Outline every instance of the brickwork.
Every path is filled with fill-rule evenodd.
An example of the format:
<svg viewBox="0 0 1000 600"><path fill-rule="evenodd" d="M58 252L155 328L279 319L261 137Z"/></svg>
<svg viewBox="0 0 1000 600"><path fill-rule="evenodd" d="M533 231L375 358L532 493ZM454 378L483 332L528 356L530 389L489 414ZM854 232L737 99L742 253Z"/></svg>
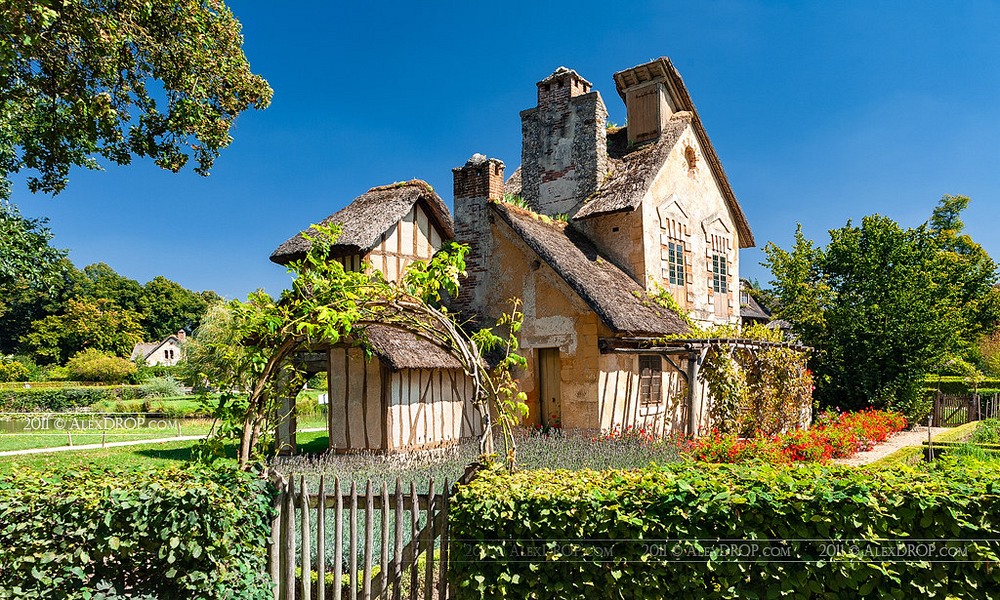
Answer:
<svg viewBox="0 0 1000 600"><path fill-rule="evenodd" d="M522 196L536 212L546 214L571 213L582 200L595 191L608 170L606 132L607 112L599 93L591 91L591 85L574 71L560 67L552 75L538 83L538 106L521 112L522 126Z"/></svg>
<svg viewBox="0 0 1000 600"><path fill-rule="evenodd" d="M505 164L497 159L489 159L480 154L475 154L464 166L453 169L454 185L455 241L469 246L469 252L466 257L466 276L460 282L460 291L453 308L465 315L473 315L480 305L478 301L488 277L491 235L489 217L488 202L502 199Z"/></svg>

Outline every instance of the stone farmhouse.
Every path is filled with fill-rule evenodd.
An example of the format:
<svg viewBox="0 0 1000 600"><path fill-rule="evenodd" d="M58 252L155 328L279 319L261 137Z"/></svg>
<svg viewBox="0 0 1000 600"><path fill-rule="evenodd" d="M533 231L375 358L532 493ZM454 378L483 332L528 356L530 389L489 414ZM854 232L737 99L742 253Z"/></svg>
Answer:
<svg viewBox="0 0 1000 600"><path fill-rule="evenodd" d="M148 343L142 342L135 344L129 360L136 361L142 360L149 366L157 365L170 366L176 365L182 357L184 343L186 339L186 333L183 329L176 334L168 336L161 341Z"/></svg>
<svg viewBox="0 0 1000 600"><path fill-rule="evenodd" d="M700 323L740 323L739 249L754 246L753 234L681 78L669 60L663 58L613 74L616 90L627 108L627 127L609 128L603 96L575 71L561 67L537 84L537 105L522 112L522 163L506 180L504 162L478 154L454 170L454 222L440 198L420 181L373 189L327 220L345 224L336 259L358 268L363 260L395 279L409 260L426 258L449 238L470 245L466 276L453 308L484 325L492 324L507 308L508 298L522 298L525 318L519 341L529 364L519 378L529 403L528 425L550 425L593 430L633 426L661 433L674 430L695 433L707 426L705 391L697 380L697 368L704 356L704 340L684 340L689 324L652 296L668 293L677 305ZM372 338L379 364L365 366L357 349L329 350L331 446L341 449L395 450L444 444L478 431L462 376L441 348L416 348L421 342L376 333ZM271 260L286 262L307 247L298 234L277 249ZM356 425L367 414L367 426Z"/></svg>

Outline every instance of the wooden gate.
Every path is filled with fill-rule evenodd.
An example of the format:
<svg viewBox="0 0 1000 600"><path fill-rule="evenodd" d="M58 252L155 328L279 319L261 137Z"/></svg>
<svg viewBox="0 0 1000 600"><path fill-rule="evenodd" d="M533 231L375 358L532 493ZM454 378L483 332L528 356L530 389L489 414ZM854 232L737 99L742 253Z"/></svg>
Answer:
<svg viewBox="0 0 1000 600"><path fill-rule="evenodd" d="M447 576L448 554L448 530L447 515L450 487L446 479L443 494L435 493L433 478L428 481L428 493L418 494L415 482L405 491L398 478L393 493L385 485L368 481L360 491L354 482L345 488L337 477L329 490L325 478L320 476L317 493L310 493L304 478L300 476L297 487L293 478L285 484L277 500L279 512L272 525L270 568L275 585L275 600L340 600L345 599L444 600L450 597Z"/></svg>
<svg viewBox="0 0 1000 600"><path fill-rule="evenodd" d="M984 419L1000 417L1000 395L982 397L977 394L969 395L947 395L939 393L935 395L933 413L933 422L934 426L950 427Z"/></svg>

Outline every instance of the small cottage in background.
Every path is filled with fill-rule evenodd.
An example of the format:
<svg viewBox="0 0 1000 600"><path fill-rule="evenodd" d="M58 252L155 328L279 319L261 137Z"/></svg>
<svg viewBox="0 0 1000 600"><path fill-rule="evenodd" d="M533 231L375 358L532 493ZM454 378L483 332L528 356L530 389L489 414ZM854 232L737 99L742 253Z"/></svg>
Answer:
<svg viewBox="0 0 1000 600"><path fill-rule="evenodd" d="M140 342L135 345L129 359L136 362L142 361L147 365L153 366L157 365L168 366L174 366L181 360L183 353L183 345L186 339L186 332L182 329L175 334L169 336L158 342L146 343Z"/></svg>
<svg viewBox="0 0 1000 600"><path fill-rule="evenodd" d="M448 351L415 334L387 325L377 325L364 328L375 359L367 359L363 350L349 341L327 349L322 363L312 361L312 371L326 370L329 378L328 432L331 448L339 451L370 450L389 451L435 447L479 434L482 426L473 402L472 383ZM429 259L447 241L454 239L454 223L446 205L426 182L415 180L371 189L344 208L323 220L321 224L340 223L343 229L329 256L349 269L360 270L365 265L378 270L390 281L398 281L410 262ZM283 243L271 256L271 260L282 265L305 256L310 244L300 233ZM287 427L281 438L291 445L293 427Z"/></svg>

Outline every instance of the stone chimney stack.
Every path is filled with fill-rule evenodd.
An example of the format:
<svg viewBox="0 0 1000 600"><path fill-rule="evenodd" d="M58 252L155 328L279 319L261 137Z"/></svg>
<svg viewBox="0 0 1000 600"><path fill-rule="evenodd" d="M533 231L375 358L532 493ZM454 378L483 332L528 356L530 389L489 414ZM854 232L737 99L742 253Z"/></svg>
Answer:
<svg viewBox="0 0 1000 600"><path fill-rule="evenodd" d="M459 294L454 307L460 312L473 313L478 305L487 276L491 242L489 211L489 202L502 199L504 192L504 162L476 153L464 165L453 169L454 189L455 242L469 245L469 252L466 257L466 277L461 280Z"/></svg>
<svg viewBox="0 0 1000 600"><path fill-rule="evenodd" d="M617 90L626 104L627 116L627 135L629 144L638 144L658 139L672 114L678 110L671 96L670 81L673 76L679 81L679 75L666 57L613 74Z"/></svg>
<svg viewBox="0 0 1000 600"><path fill-rule="evenodd" d="M608 167L606 133L607 111L599 92L591 91L592 85L572 70L560 66L554 73L538 83L538 102L537 107L521 111L522 129L522 196L535 211L544 214L572 213L578 204L596 190L605 177Z"/></svg>

